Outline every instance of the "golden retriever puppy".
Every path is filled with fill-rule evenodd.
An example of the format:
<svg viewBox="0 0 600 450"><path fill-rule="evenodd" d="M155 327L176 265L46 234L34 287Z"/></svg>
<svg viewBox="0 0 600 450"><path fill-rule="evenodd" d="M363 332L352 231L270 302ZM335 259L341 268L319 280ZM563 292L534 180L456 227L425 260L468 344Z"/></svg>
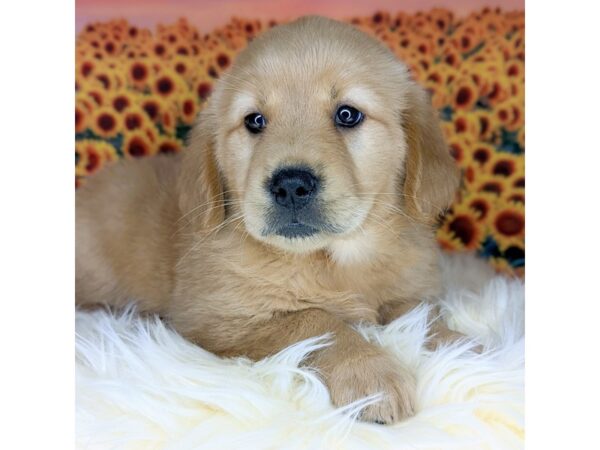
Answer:
<svg viewBox="0 0 600 450"><path fill-rule="evenodd" d="M262 358L305 338L332 333L333 344L314 353L307 363L319 369L335 405L343 405L370 394L383 393L381 400L363 410L362 420L390 423L413 414L415 381L412 374L378 346L365 341L351 326L357 322L386 323L423 301L433 300L440 290L434 230L437 217L451 202L459 178L425 91L409 78L407 68L376 40L348 25L320 17L308 17L270 30L252 42L218 83L181 156L124 162L107 169L87 181L77 194L76 293L78 306L104 305L121 306L134 300L141 311L160 314L186 338L219 355ZM434 327L439 339L453 336L440 322Z"/></svg>

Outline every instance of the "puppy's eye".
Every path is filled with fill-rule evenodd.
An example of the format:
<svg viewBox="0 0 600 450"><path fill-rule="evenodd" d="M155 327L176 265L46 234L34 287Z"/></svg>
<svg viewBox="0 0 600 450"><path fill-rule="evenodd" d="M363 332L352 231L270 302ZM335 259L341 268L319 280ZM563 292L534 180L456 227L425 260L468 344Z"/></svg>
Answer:
<svg viewBox="0 0 600 450"><path fill-rule="evenodd" d="M364 116L362 112L351 106L347 105L341 105L337 110L335 116L335 121L336 125L348 128L352 128L359 124L363 120Z"/></svg>
<svg viewBox="0 0 600 450"><path fill-rule="evenodd" d="M262 132L266 125L266 118L262 114L258 113L253 113L246 116L244 120L245 126L251 133L256 134Z"/></svg>

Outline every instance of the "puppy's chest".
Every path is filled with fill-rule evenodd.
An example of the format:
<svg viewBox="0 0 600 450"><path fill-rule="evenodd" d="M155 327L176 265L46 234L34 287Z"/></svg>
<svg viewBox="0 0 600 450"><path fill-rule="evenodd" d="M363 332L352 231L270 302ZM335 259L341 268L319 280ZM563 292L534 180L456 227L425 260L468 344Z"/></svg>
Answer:
<svg viewBox="0 0 600 450"><path fill-rule="evenodd" d="M312 307L318 307L335 313L353 320L374 320L376 312L380 305L386 301L398 291L398 274L393 274L393 268L380 267L342 268L314 260L311 264L295 266L291 264L286 267L286 276L278 277L279 290L284 295L282 299L290 309L302 309Z"/></svg>

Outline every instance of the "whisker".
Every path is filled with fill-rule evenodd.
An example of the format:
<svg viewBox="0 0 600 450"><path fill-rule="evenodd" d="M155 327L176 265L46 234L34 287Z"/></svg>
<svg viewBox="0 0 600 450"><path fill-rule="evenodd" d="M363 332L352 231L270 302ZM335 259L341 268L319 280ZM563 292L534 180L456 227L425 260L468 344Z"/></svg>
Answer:
<svg viewBox="0 0 600 450"><path fill-rule="evenodd" d="M229 218L215 227L210 230L206 231L204 236L197 241L178 261L175 266L178 268L188 255L198 248L198 246L202 244L205 240L213 234L218 232L225 227L232 224L234 222L243 218L243 214L239 214L230 218Z"/></svg>

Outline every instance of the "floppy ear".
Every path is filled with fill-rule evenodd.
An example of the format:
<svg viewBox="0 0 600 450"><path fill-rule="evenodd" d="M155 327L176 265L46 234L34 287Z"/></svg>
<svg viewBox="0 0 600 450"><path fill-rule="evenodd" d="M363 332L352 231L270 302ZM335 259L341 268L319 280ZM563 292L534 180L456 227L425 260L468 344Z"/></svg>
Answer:
<svg viewBox="0 0 600 450"><path fill-rule="evenodd" d="M442 135L437 114L431 105L426 91L412 81L407 94L408 105L402 116L403 126L407 141L408 149L405 165L405 172L402 190L405 208L411 216L429 223L434 223L438 218L451 205L460 180L460 173L451 155Z"/></svg>
<svg viewBox="0 0 600 450"><path fill-rule="evenodd" d="M180 172L178 180L178 199L181 215L187 223L191 223L194 230L211 229L223 221L225 216L224 195L222 180L215 156L215 141L213 121L211 111L205 110L199 115L197 123L192 131L182 158Z"/></svg>

